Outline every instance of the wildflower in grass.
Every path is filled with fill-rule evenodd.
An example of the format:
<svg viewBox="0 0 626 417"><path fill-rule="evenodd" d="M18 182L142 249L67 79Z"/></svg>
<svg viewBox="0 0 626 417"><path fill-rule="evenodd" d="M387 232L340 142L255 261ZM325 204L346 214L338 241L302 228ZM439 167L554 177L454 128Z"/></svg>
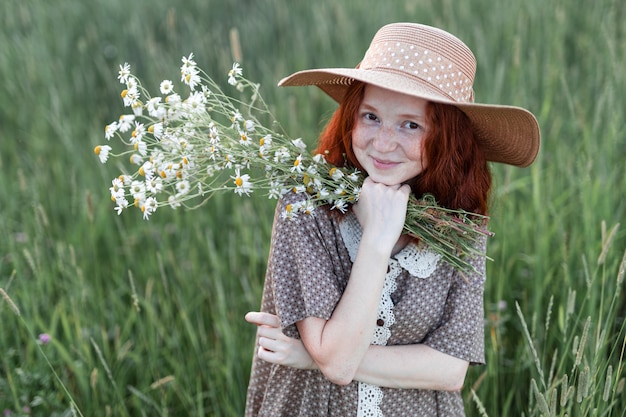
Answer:
<svg viewBox="0 0 626 417"><path fill-rule="evenodd" d="M45 333L41 333L38 337L38 341L42 344L45 345L51 342L51 337L49 334Z"/></svg>
<svg viewBox="0 0 626 417"><path fill-rule="evenodd" d="M106 145L99 145L94 148L94 153L99 156L101 163L106 163L109 157L109 152L110 152L112 148L110 146Z"/></svg>
<svg viewBox="0 0 626 417"><path fill-rule="evenodd" d="M188 200L199 198L204 202L213 193L224 190L232 190L239 196L248 195L259 188L270 198L278 198L290 191L307 194L308 198L301 203L289 206L281 216L294 220L300 215L312 215L318 205L327 204L333 209L345 213L352 204L358 201L363 174L357 169L331 166L323 153L311 155L303 138L291 139L285 135L258 93L259 85L245 79L240 65L236 62L228 72L228 84L236 87L236 91L250 91L250 101L232 98L198 68L192 53L181 60L181 82L190 88L184 93L177 93L171 80L165 79L159 85L159 93L152 98L131 71L128 64L121 65L118 77L124 88L124 104L133 107L133 114L124 114L105 127L105 139L119 138L128 150L119 154L138 169L128 169L111 188L111 199L118 214L133 205L142 210L144 219L149 219L162 204L176 209ZM437 219L428 211L437 206L434 201L418 204L412 199L407 212L406 230L417 237L429 224L454 224L459 233L423 237L434 250L443 254L455 267L469 267L457 253L469 253L477 236L489 233L480 227L481 217L476 215L477 222L459 222L454 219L459 213L452 210L440 210ZM108 159L112 147L103 144L94 150L103 163ZM249 174L242 174L242 170L259 168L263 173L253 183ZM269 120L271 125L263 124L262 120ZM139 99L141 93L146 103Z"/></svg>

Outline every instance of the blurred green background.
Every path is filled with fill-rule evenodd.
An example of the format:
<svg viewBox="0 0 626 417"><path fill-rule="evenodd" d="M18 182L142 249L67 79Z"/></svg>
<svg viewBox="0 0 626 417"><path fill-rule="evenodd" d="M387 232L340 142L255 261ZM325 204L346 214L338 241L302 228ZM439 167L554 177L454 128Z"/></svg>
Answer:
<svg viewBox="0 0 626 417"><path fill-rule="evenodd" d="M279 78L304 68L356 65L379 26L394 21L412 21L438 26L465 40L478 59L475 89L477 101L523 106L537 114L544 138L537 162L527 170L495 165L491 229L497 234L490 240L486 308L486 349L488 365L471 369L463 392L468 415L624 415L624 269L626 194L626 72L626 4L622 1L529 0L524 2L473 0L358 1L216 0L149 1L95 0L4 0L0 6L0 286L7 295L0 303L0 410L10 415L242 416L255 329L243 321L244 313L259 308L274 203L256 194L249 199L224 194L197 211L159 211L147 222L134 210L117 217L107 191L118 168L98 162L92 148L105 143L103 127L123 114L117 70L126 61L148 89L155 92L162 79L177 79L181 57L193 52L200 67L215 78L225 77L234 59L240 62L248 79L262 83L261 92L290 135L312 142L336 104L314 88L276 89ZM52 336L48 344L38 338L43 332Z"/></svg>

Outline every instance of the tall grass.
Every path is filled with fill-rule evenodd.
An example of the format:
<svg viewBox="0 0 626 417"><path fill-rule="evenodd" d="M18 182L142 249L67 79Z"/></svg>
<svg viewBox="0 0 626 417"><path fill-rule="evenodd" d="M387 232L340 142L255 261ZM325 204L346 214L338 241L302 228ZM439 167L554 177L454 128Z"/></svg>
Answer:
<svg viewBox="0 0 626 417"><path fill-rule="evenodd" d="M150 89L177 73L180 57L194 51L199 65L213 75L225 74L235 58L241 62L248 78L262 82L262 93L290 134L312 140L335 104L314 89L278 89L273 86L283 76L302 68L356 64L378 26L393 21L416 21L443 27L458 35L476 52L479 66L475 90L479 101L521 105L538 115L544 138L538 161L528 170L494 165L494 188L489 255L496 261L489 264L486 291L486 366L471 369L464 392L468 416L624 415L624 269L626 201L626 131L623 122L626 111L626 35L622 23L626 18L626 4L616 0L572 4L564 0L533 0L514 2L432 0L387 2L319 0L315 2L186 0L181 2L149 1L5 0L0 6L0 171L0 286L6 296L0 302L0 410L33 415L138 416L242 416L255 330L242 321L244 313L259 306L273 211L272 203L261 197L218 196L196 212L160 211L147 223L131 212L118 217L112 209L107 189L116 169L100 165L91 150L104 140L103 127L121 113L117 66L127 60ZM49 344L37 338L41 332L52 336Z"/></svg>

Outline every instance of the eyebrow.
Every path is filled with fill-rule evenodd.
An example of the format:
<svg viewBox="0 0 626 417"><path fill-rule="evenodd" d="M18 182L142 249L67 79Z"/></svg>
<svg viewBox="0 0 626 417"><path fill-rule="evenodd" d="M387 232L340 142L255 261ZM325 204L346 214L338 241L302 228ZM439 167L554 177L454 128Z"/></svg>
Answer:
<svg viewBox="0 0 626 417"><path fill-rule="evenodd" d="M426 114L414 113L403 113L399 114L400 119L401 118L412 119L416 119L422 122L426 121ZM378 110L374 105L367 103L364 99L361 103L360 107L360 111L361 110L371 111L377 114Z"/></svg>

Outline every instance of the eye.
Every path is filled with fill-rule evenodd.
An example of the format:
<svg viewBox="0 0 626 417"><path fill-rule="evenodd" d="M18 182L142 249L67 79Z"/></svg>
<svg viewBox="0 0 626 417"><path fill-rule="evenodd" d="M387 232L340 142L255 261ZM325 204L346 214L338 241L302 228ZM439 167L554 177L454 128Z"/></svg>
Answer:
<svg viewBox="0 0 626 417"><path fill-rule="evenodd" d="M365 113L364 113L363 117L365 120L372 121L377 121L379 120L377 116L373 113L369 112Z"/></svg>
<svg viewBox="0 0 626 417"><path fill-rule="evenodd" d="M403 126L409 129L418 129L421 127L418 123L410 121L405 121L407 122L404 122Z"/></svg>

